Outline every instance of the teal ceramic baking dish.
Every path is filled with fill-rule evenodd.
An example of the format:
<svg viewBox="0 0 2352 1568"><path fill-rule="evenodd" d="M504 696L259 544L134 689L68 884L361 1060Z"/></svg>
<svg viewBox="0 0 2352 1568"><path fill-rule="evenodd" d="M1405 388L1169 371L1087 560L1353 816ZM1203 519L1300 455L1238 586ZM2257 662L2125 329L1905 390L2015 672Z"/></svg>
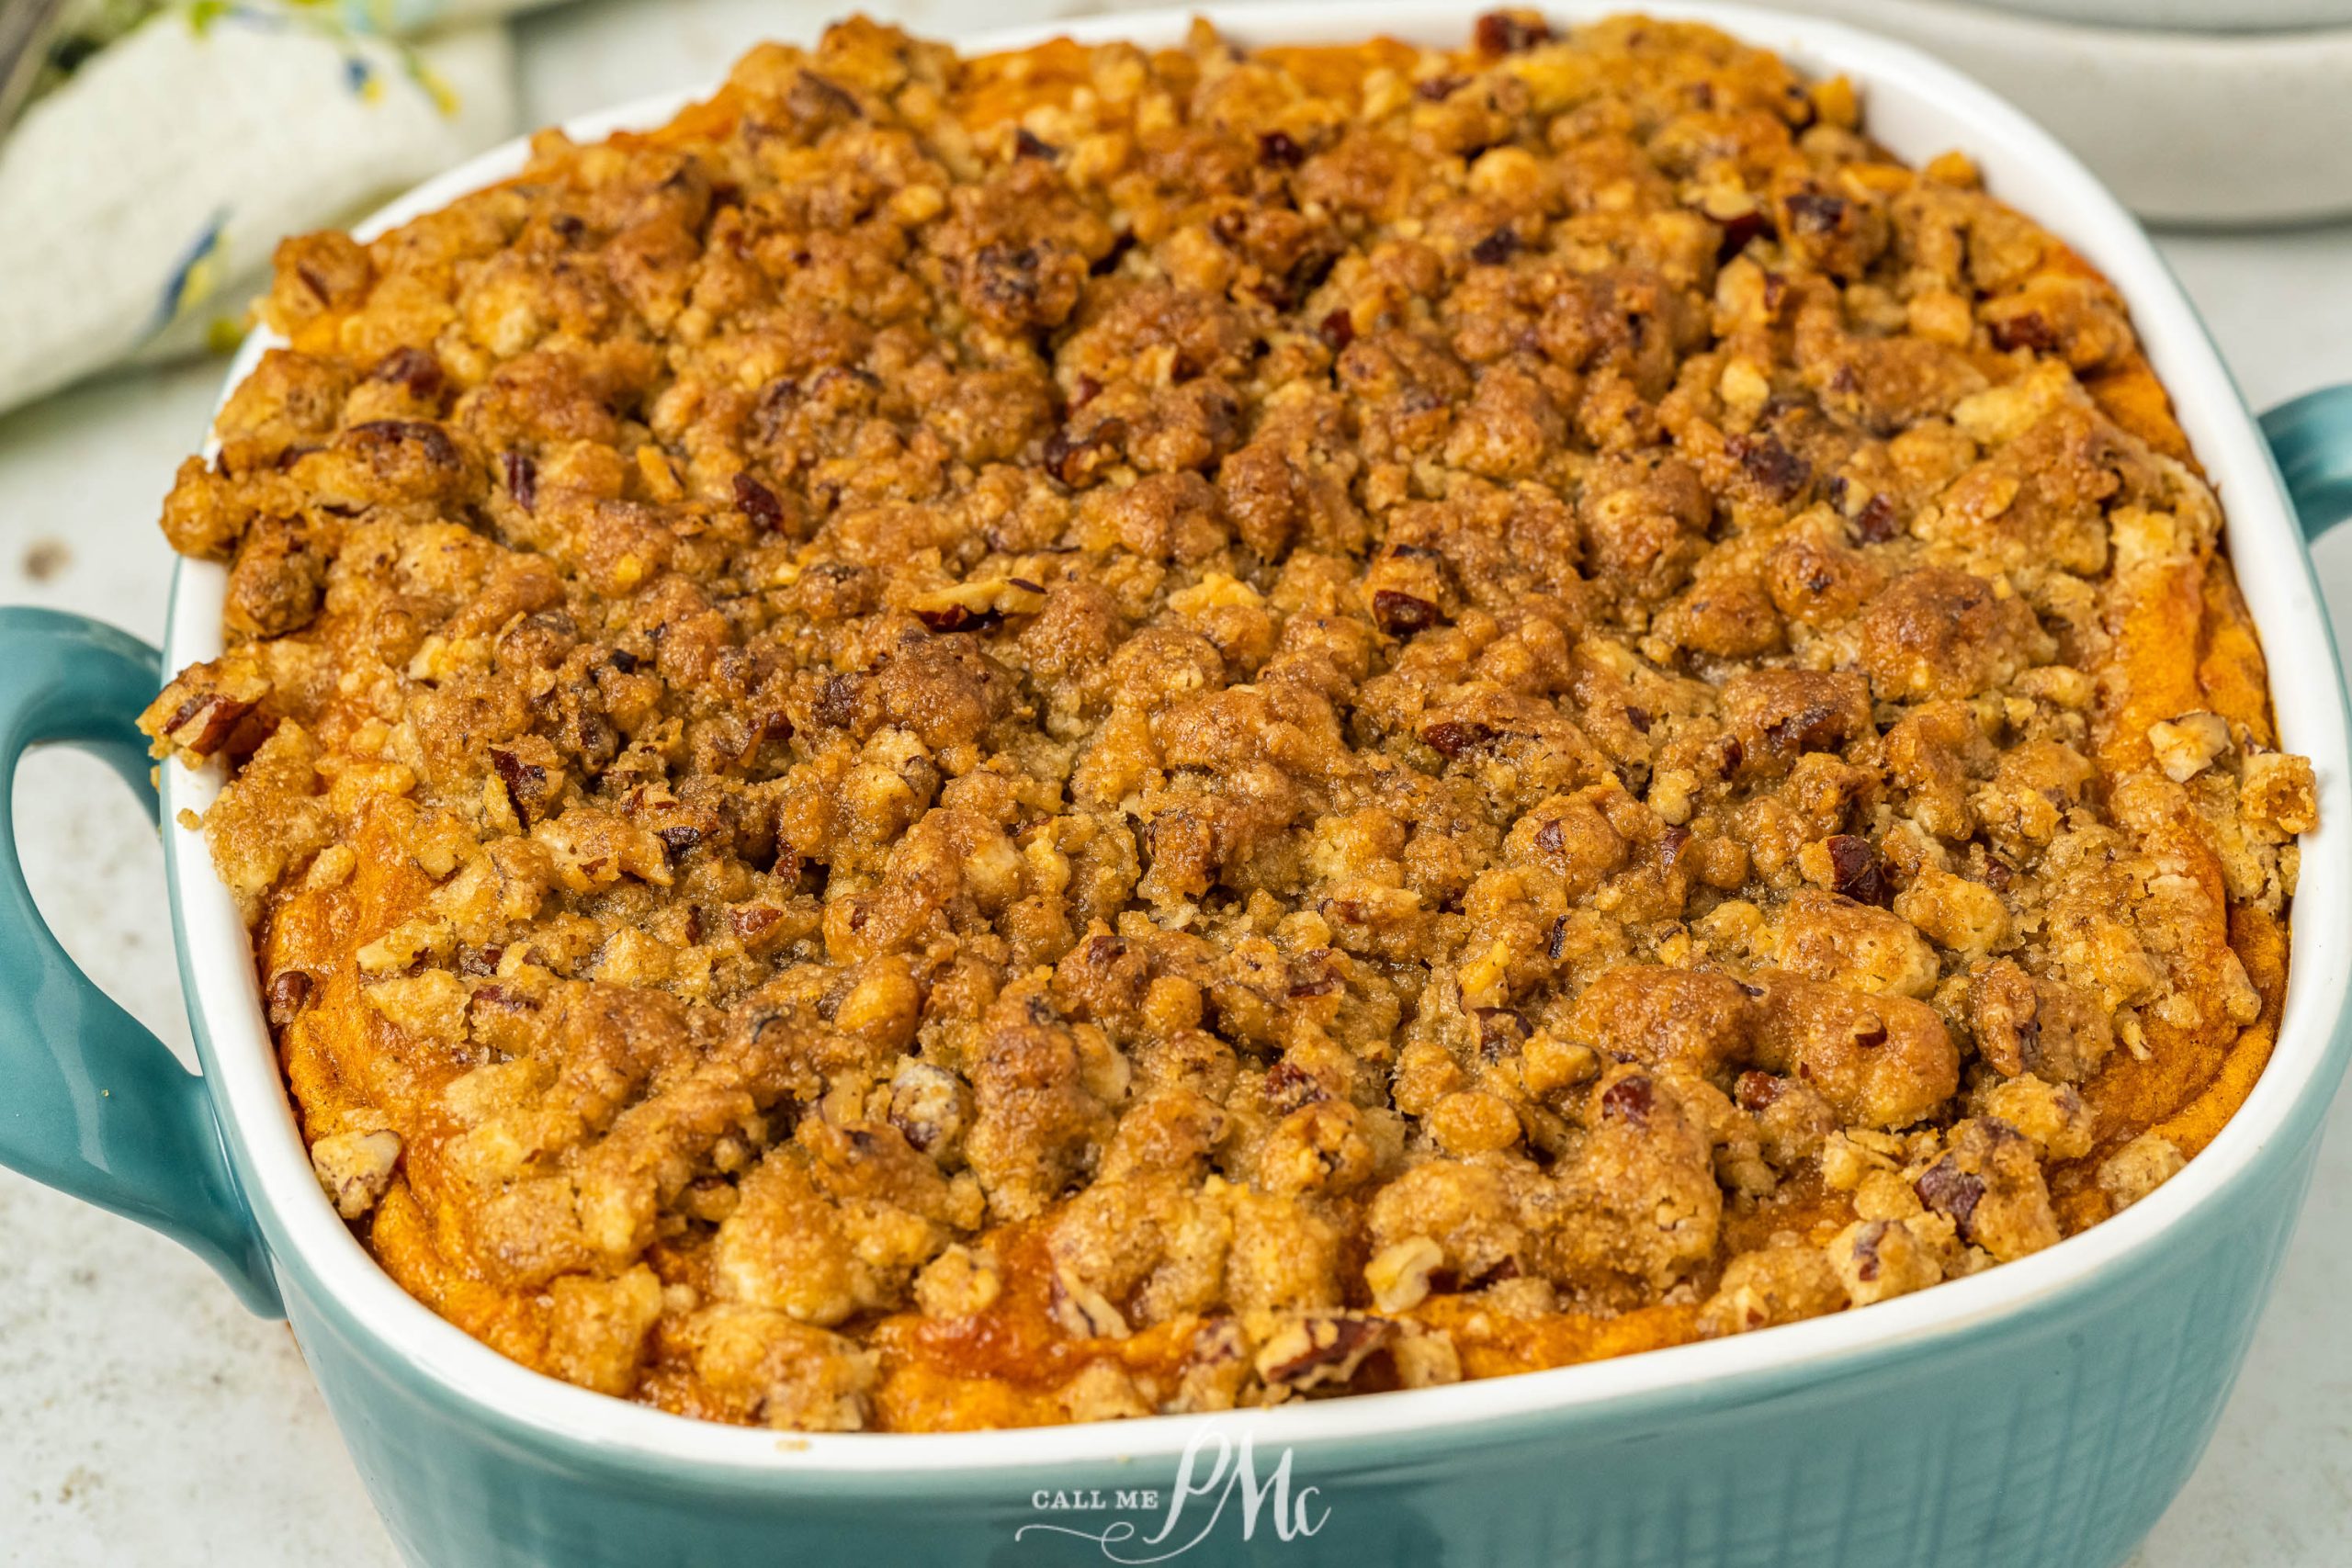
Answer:
<svg viewBox="0 0 2352 1568"><path fill-rule="evenodd" d="M1843 28L1733 6L1665 5L1861 85L1877 136L1909 159L1966 147L2001 196L2053 227L2119 286L2228 511L2231 549L2270 659L2284 742L2317 765L2323 824L2307 840L2282 1037L2264 1077L2230 1126L2187 1170L2124 1214L2032 1258L1858 1313L1545 1374L1218 1416L956 1436L790 1436L689 1422L552 1382L506 1361L415 1303L374 1266L321 1195L298 1137L260 1011L244 933L196 837L170 823L209 801L214 780L172 769L163 783L170 905L203 1074L193 1076L74 969L29 900L0 789L0 1005L17 1024L0 1042L0 1161L167 1233L207 1258L254 1311L287 1316L369 1489L408 1561L437 1568L884 1562L955 1564L1148 1562L1804 1565L2113 1564L2144 1535L2198 1459L2237 1370L2301 1202L2324 1112L2352 1046L2345 1018L2352 892L2342 846L2352 829L2346 691L2304 546L2352 511L2352 388L2316 394L2256 422L2145 236L2075 161L2009 107L1924 57ZM164 654L99 625L39 611L0 610L0 771L44 742L90 749L148 793L148 764L130 723L168 670L218 652L222 572L182 562ZM1464 23L1449 6L1267 6L1210 16L1244 42L1337 40L1374 31L1453 42ZM511 147L430 184L376 220L394 223L517 167ZM1084 24L1079 36L1172 42L1188 18L1168 12ZM675 99L642 104L571 128L583 137L667 118Z"/></svg>

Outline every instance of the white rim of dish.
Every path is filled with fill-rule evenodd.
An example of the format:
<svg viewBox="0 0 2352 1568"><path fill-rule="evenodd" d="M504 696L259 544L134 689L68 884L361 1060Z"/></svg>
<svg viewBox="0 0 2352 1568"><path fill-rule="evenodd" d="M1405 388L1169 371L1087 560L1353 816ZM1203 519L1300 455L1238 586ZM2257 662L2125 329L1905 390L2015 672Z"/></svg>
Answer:
<svg viewBox="0 0 2352 1568"><path fill-rule="evenodd" d="M1442 1388L1297 1404L1257 1411L957 1434L803 1434L737 1427L674 1416L570 1385L511 1361L431 1312L381 1270L328 1204L311 1171L263 1015L246 933L198 834L176 825L178 812L209 807L219 774L164 769L164 837L209 1088L256 1211L273 1216L322 1287L368 1332L450 1393L556 1438L656 1460L777 1473L990 1472L1179 1454L1207 1420L1267 1445L1364 1441L1589 1407L1931 1339L2002 1316L2139 1254L2262 1156L2313 1085L2346 1000L2352 878L2308 877L2295 903L2292 960L2280 1036L2257 1085L2222 1132L2186 1169L2132 1208L2040 1254L1886 1303L1745 1336ZM2007 102L1920 52L1840 25L1741 5L1657 0L1647 15L1710 23L1812 73L1849 75L1863 94L1871 133L1913 164L1955 145L1975 157L1992 189L2075 246L2118 287L2184 428L2227 508L2229 547L2268 658L2283 744L2312 758L2319 777L2322 825L2303 841L2306 866L2331 866L2352 821L2341 681L2327 622L2267 447L2200 322L2136 222L2073 156ZM1426 45L1460 46L1469 14L1426 0L1294 3L1199 12L1241 44L1346 42L1385 33ZM181 560L174 585L164 665L168 672L219 655L225 571L219 564ZM1021 47L1057 36L1167 48L1181 40L1195 12L1153 11L989 33L961 40L967 52ZM355 231L370 236L518 171L525 154L519 139L420 186ZM571 121L565 130L582 141L661 124L696 96L671 93ZM1571 0L1544 7L1555 19L1583 24L1625 9L1625 5ZM223 399L274 341L256 332L232 363Z"/></svg>

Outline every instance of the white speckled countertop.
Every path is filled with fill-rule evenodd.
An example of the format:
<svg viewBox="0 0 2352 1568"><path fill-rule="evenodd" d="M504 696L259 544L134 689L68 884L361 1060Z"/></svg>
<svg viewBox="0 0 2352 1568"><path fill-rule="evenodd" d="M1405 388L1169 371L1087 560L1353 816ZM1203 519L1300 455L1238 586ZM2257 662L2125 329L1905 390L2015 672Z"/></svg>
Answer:
<svg viewBox="0 0 2352 1568"><path fill-rule="evenodd" d="M195 1259L151 1234L0 1171L0 1563L25 1568L392 1568L395 1559L284 1327L250 1319ZM2328 1568L2352 1562L2352 1339L2338 1325L2352 1280L2352 1100L2339 1105L2299 1236L2240 1384L2203 1464L2135 1562L2139 1568ZM161 631L171 560L153 523L175 465L199 439L220 371L209 364L88 386L0 421L0 602L35 603L98 615L153 640ZM189 1044L161 907L160 852L129 797L99 766L74 755L43 755L25 768L18 827L34 886L64 943L129 1009L185 1055ZM2164 237L2162 243L2257 408L2352 374L2352 225L2271 234ZM605 0L537 16L521 27L525 101L535 122L710 77L757 36L805 36L841 6L796 0ZM2352 540L2341 535L2321 558L2339 624L2352 626ZM999 0L986 9L993 26L1091 7L1050 0ZM937 32L955 25L954 6L875 5Z"/></svg>

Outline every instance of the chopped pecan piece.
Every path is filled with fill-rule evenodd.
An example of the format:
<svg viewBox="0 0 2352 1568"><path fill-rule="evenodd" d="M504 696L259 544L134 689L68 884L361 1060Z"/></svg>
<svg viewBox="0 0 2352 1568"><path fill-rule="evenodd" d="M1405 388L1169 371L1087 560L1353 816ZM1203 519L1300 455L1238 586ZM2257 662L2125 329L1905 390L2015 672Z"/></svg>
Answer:
<svg viewBox="0 0 2352 1568"><path fill-rule="evenodd" d="M1367 1356L1388 1341L1396 1326L1385 1319L1352 1314L1300 1315L1273 1332L1258 1352L1254 1363L1261 1378L1270 1388L1294 1393L1349 1382Z"/></svg>

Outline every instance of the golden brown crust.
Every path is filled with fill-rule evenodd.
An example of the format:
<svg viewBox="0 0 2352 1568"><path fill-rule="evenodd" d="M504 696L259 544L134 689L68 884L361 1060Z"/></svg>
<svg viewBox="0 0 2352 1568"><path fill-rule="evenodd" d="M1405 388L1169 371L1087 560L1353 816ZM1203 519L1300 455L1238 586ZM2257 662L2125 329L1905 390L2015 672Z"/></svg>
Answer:
<svg viewBox="0 0 2352 1568"><path fill-rule="evenodd" d="M2220 551L2220 514L2112 290L1951 154L1915 173L1866 140L1855 96L1702 28L1620 19L1557 39L1522 14L1483 18L1465 50L1046 47L976 61L856 21L810 52L766 47L670 127L587 148L543 136L525 175L367 244L323 233L285 246L267 312L285 338L223 410L218 460L184 467L163 519L174 547L228 563L227 654L179 675L147 716L160 752L231 763L205 830L254 934L266 1004L322 1183L405 1288L509 1357L586 1386L707 1418L804 1428L951 1429L1223 1408L1550 1367L1859 1306L2029 1253L2141 1196L2208 1142L2258 1075L2275 1029L2310 768L2277 751L2255 631Z"/></svg>

